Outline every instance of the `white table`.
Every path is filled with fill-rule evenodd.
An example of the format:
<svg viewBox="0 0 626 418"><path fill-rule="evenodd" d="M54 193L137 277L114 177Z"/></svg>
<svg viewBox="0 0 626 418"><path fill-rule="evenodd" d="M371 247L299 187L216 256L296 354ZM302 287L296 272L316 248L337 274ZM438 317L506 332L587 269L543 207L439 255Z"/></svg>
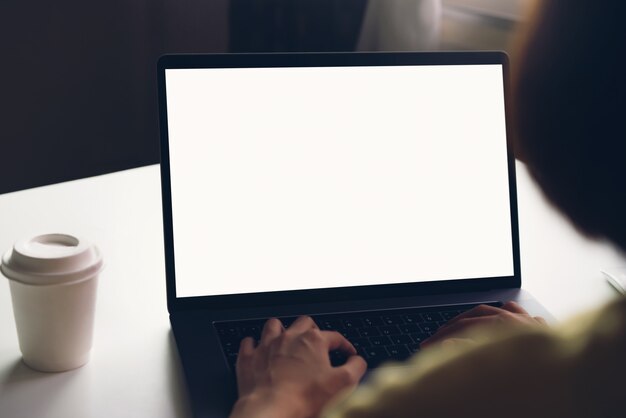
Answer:
<svg viewBox="0 0 626 418"><path fill-rule="evenodd" d="M170 329L166 306L159 167L150 166L102 176L34 189L0 196L0 251L4 252L20 237L41 232L64 232L87 237L99 245L104 254L106 266L100 280L92 359L87 365L74 371L52 374L35 372L21 362L8 285L4 277L0 281L0 417L13 417L154 417L189 416L190 412L182 371ZM523 166L518 165L518 183L523 287L529 291L560 320L603 303L616 294L599 273L599 268L626 264L626 260L608 244L590 241L582 237L557 213L547 204L530 180Z"/></svg>

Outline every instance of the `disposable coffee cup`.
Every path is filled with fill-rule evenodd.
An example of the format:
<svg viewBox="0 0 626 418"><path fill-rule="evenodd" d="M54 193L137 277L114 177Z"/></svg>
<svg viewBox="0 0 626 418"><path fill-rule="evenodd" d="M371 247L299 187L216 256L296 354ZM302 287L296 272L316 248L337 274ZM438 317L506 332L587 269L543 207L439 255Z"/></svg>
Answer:
<svg viewBox="0 0 626 418"><path fill-rule="evenodd" d="M84 239L64 234L47 234L27 238L16 242L12 248L3 255L0 270L9 279L12 301L20 348L25 363L33 369L48 372L58 372L78 368L88 362L92 341L98 275L103 267L103 262L101 254L97 247Z"/></svg>

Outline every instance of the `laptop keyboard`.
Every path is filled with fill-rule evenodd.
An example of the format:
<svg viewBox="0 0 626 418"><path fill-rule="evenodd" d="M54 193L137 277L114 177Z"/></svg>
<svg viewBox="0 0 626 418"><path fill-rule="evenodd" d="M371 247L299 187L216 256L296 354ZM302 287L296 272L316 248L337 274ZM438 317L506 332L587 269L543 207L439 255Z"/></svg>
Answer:
<svg viewBox="0 0 626 418"><path fill-rule="evenodd" d="M478 305L474 304L466 304L419 308L407 308L343 313L311 315L320 329L339 332L349 340L366 361L369 369L376 368L382 363L389 360L402 361L419 351L421 342L435 333L439 327L458 315ZM213 322L218 333L225 356L232 371L234 370L240 343L243 338L250 336L258 341L266 319ZM337 366L345 363L346 357L340 352L334 351L329 353L331 364ZM279 317L286 328L298 317ZM491 302L486 304L500 307L501 303Z"/></svg>

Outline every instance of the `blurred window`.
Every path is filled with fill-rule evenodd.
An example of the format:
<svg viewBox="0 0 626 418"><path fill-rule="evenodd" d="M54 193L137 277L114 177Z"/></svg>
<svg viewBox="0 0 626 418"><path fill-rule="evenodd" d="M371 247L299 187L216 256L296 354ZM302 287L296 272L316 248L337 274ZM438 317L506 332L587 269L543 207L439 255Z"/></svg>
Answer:
<svg viewBox="0 0 626 418"><path fill-rule="evenodd" d="M518 21L522 19L524 12L532 0L442 0L444 7L455 8L466 12L513 21Z"/></svg>
<svg viewBox="0 0 626 418"><path fill-rule="evenodd" d="M519 24L523 24L526 13L534 0L442 0L442 19L440 41L440 48L457 50L490 49L509 51L514 42Z"/></svg>

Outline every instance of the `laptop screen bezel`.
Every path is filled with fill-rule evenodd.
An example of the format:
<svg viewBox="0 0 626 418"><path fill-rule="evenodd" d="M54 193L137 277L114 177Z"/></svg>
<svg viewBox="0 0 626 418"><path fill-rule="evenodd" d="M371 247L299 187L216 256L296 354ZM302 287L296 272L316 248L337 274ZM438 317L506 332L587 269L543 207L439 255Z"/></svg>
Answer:
<svg viewBox="0 0 626 418"><path fill-rule="evenodd" d="M448 293L458 293L521 287L520 253L514 155L512 151L510 123L506 123L509 194L514 274L510 276L483 278L471 278L425 282L360 286L226 295L177 297L176 288L168 133L165 69L228 68L311 67L325 67L407 65L474 65L497 64L502 66L506 118L508 122L509 107L509 62L506 53L499 51L482 51L478 52L423 52L319 53L203 54L164 55L159 59L157 76L160 126L161 180L167 302L169 312L194 309L208 309L213 310L285 305L401 297Z"/></svg>

